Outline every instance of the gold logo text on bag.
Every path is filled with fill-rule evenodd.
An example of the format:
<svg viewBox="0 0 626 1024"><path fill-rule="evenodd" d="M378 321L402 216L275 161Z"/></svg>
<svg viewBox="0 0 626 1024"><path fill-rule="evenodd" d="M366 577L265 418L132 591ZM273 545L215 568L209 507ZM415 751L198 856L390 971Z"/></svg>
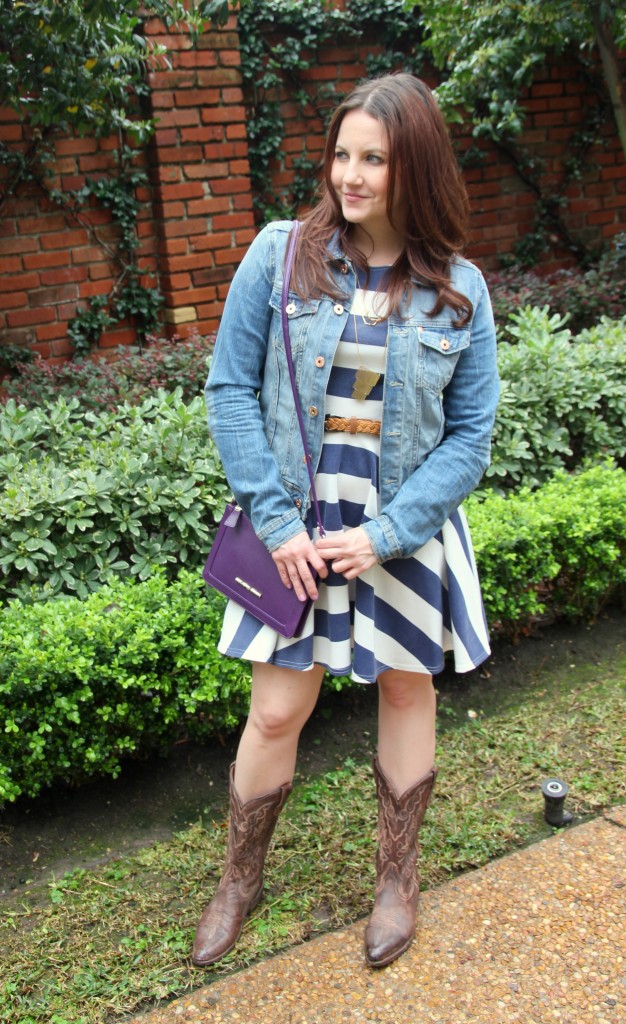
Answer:
<svg viewBox="0 0 626 1024"><path fill-rule="evenodd" d="M235 577L235 582L241 586L247 591L257 598L262 598L262 593L260 592L240 577Z"/></svg>

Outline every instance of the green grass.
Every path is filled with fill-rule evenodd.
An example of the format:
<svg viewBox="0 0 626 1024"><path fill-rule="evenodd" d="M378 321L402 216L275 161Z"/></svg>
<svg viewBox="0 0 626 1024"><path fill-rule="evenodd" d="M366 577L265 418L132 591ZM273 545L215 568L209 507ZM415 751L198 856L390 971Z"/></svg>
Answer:
<svg viewBox="0 0 626 1024"><path fill-rule="evenodd" d="M221 964L204 972L191 968L188 957L195 921L218 879L226 837L225 822L198 823L168 841L89 872L76 870L50 885L46 900L12 906L0 924L0 1019L24 1024L104 1024L184 992L327 929L339 927L365 916L372 902L376 812L370 766L349 759L330 772L299 782L282 816L267 871L267 897L249 921L237 949ZM427 888L551 833L543 820L540 782L549 775L563 776L571 787L567 805L579 819L626 799L626 715L626 660L621 654L608 662L540 673L521 688L494 695L483 708L470 705L474 694L445 693L441 701L438 782L422 833L422 885Z"/></svg>

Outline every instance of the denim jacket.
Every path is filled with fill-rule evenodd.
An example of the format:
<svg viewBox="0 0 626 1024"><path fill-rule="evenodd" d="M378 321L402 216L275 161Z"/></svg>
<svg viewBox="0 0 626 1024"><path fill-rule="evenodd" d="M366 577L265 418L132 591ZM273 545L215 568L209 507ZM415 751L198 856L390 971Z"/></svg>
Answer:
<svg viewBox="0 0 626 1024"><path fill-rule="evenodd" d="M455 313L446 307L433 319L428 314L435 304L435 290L414 282L407 316L390 316L380 441L380 515L363 524L378 561L409 556L431 538L479 482L490 458L490 441L499 391L494 320L484 280L477 267L458 257L451 268L453 286L473 302L472 321L460 328L454 326ZM229 484L260 537L271 552L303 530L310 502L310 488L282 339L281 296L284 255L291 222L274 222L262 230L252 244L235 275L226 300L205 391L210 429L222 459ZM325 394L336 348L350 313L357 277L334 239L328 247L333 276L345 297L339 301L326 297L303 300L290 290L289 315L291 346L313 471L317 468L323 442Z"/></svg>

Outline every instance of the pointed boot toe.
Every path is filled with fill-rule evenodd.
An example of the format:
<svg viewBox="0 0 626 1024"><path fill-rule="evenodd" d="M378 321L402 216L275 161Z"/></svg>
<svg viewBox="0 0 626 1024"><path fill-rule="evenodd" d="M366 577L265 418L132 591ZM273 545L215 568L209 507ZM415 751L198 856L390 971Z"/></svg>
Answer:
<svg viewBox="0 0 626 1024"><path fill-rule="evenodd" d="M409 948L416 932L413 927L408 935L396 926L384 926L375 924L367 927L365 935L365 948L367 963L372 967L382 967L391 963Z"/></svg>
<svg viewBox="0 0 626 1024"><path fill-rule="evenodd" d="M198 923L195 935L192 953L192 961L195 966L205 967L217 962L227 955L234 947L241 933L245 919L255 908L263 897L263 886L248 900L242 899L237 887L231 883L220 887L214 898L204 911Z"/></svg>
<svg viewBox="0 0 626 1024"><path fill-rule="evenodd" d="M418 896L417 885L410 898L404 899L398 897L397 891L391 891L389 887L379 895L378 902L368 923L364 935L366 957L368 964L373 967L382 967L392 962L409 948L415 935L415 930Z"/></svg>

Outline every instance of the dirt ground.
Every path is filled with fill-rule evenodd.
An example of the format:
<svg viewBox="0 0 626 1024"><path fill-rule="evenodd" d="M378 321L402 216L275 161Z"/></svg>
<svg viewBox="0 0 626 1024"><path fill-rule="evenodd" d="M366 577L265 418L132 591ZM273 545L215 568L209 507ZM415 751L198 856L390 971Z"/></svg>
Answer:
<svg viewBox="0 0 626 1024"><path fill-rule="evenodd" d="M75 789L59 786L37 799L20 801L0 815L0 898L10 901L75 867L88 868L119 855L164 839L192 822L223 816L226 801L228 769L236 750L236 735L223 746L214 741L203 745L186 742L178 744L167 758L154 758L141 763L129 763L119 780L103 780ZM562 624L550 627L514 646L504 641L495 642L492 657L479 669L462 677L449 670L436 677L440 709L453 708L463 715L469 707L486 713L504 702L522 703L528 686L540 673L571 665L595 664L614 654L626 654L625 612L612 609L591 626ZM325 692L302 735L298 768L301 777L335 768L349 756L362 760L373 755L376 736L376 687L363 686L340 693ZM441 742L445 742L445 719L443 715Z"/></svg>

